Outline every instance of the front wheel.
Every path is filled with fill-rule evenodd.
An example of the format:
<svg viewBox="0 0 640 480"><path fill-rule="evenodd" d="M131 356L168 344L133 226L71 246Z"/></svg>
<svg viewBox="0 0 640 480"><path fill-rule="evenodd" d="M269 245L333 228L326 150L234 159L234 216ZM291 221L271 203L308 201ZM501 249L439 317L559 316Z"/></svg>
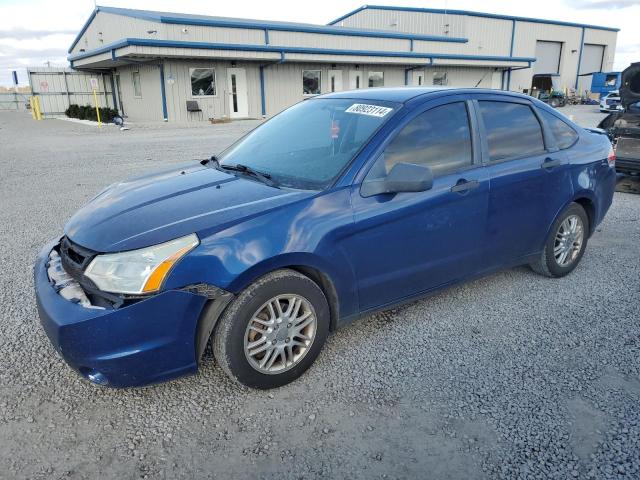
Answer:
<svg viewBox="0 0 640 480"><path fill-rule="evenodd" d="M284 269L267 274L248 287L229 305L216 327L213 339L214 355L218 363L232 380L252 388L267 389L282 386L296 379L310 367L320 352L328 334L330 313L327 301L322 290L309 278L293 270Z"/></svg>
<svg viewBox="0 0 640 480"><path fill-rule="evenodd" d="M531 264L532 269L538 273L551 277L561 277L568 274L577 266L583 255L587 244L589 228L589 219L583 207L576 203L572 203L559 215L552 226L543 251L539 259Z"/></svg>

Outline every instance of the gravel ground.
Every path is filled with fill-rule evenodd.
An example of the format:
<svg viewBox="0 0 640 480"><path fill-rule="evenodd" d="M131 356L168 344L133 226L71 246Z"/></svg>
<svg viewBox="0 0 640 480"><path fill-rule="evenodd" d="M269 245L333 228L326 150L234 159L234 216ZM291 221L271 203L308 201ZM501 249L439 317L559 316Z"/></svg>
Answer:
<svg viewBox="0 0 640 480"><path fill-rule="evenodd" d="M240 478L461 478L640 478L640 196L616 192L612 209L591 240L580 266L568 277L554 280L540 277L524 267L505 271L440 293L428 299L363 319L331 336L316 364L294 384L271 392L250 391L230 383L209 355L200 374L150 388L121 390L98 388L77 377L54 352L38 322L31 276L32 261L42 244L60 232L66 220L80 205L109 183L169 163L205 157L233 141L256 122L189 128L164 125L134 127L128 133L53 120L37 122L22 114L0 112L0 235L3 272L0 287L0 478ZM596 120L591 107L568 107L563 111L586 123Z"/></svg>

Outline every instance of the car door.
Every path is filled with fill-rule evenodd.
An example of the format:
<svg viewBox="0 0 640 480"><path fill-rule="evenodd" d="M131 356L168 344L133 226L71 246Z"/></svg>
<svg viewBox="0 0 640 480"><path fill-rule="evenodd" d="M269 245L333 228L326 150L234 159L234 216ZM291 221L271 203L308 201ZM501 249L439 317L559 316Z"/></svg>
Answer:
<svg viewBox="0 0 640 480"><path fill-rule="evenodd" d="M479 145L471 103L463 100L453 101L451 96L446 102L442 100L428 104L415 113L408 115L381 146L352 188L352 206L354 214L354 233L349 242L349 252L358 282L360 310L364 311L389 304L465 277L476 270L479 263L485 234L489 184L486 169L481 166ZM401 162L424 165L431 168L434 176L433 188L422 192L387 193L365 197L360 190L361 182L373 181L384 177L394 165Z"/></svg>
<svg viewBox="0 0 640 480"><path fill-rule="evenodd" d="M483 158L489 172L490 186L487 226L487 252L484 256L486 269L519 263L528 256L540 252L549 228L558 209L558 200L568 201L571 195L566 190L571 184L567 169L567 158L564 152L558 151L554 141L546 130L534 106L526 99L494 95L479 96L477 101L478 123L480 127L483 149Z"/></svg>

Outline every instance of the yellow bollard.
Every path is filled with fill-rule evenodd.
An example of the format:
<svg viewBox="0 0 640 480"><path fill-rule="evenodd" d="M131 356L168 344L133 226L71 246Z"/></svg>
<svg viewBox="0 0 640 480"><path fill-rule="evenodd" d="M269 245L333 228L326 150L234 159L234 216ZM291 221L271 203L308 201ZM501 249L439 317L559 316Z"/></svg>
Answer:
<svg viewBox="0 0 640 480"><path fill-rule="evenodd" d="M34 120L37 120L36 114L35 107L34 97L32 95L29 99L32 116Z"/></svg>
<svg viewBox="0 0 640 480"><path fill-rule="evenodd" d="M99 109L97 96L96 91L97 90L93 89L93 93L95 106L98 124L98 126L100 129L102 124L101 121Z"/></svg>
<svg viewBox="0 0 640 480"><path fill-rule="evenodd" d="M35 95L34 100L35 109L36 119L38 120L42 120L42 115L41 110L39 97Z"/></svg>

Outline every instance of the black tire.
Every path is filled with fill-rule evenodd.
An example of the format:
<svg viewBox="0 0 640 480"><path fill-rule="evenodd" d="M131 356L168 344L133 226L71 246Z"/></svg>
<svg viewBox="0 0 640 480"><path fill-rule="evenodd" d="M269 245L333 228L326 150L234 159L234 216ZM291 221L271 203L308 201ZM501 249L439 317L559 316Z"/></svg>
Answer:
<svg viewBox="0 0 640 480"><path fill-rule="evenodd" d="M550 106L555 107L553 108L557 108L560 106L561 102L560 100L556 98L551 98L549 102Z"/></svg>
<svg viewBox="0 0 640 480"><path fill-rule="evenodd" d="M281 269L270 273L262 277L248 287L229 305L216 325L213 336L213 352L217 362L229 377L236 382L252 388L267 389L283 386L295 380L311 366L321 351L329 331L330 319L330 311L326 297L317 284L307 277L293 270ZM305 355L293 367L280 373L262 373L252 366L245 354L245 337L249 323L254 314L273 297L286 294L294 294L305 298L312 305L316 318L315 336Z"/></svg>
<svg viewBox="0 0 640 480"><path fill-rule="evenodd" d="M556 219L551 228L542 253L537 261L531 263L530 265L533 270L538 273L545 276L558 278L566 275L573 271L580 261L583 255L587 245L590 228L589 219L583 207L576 203L571 203ZM578 216L582 222L583 228L583 240L579 251L575 258L568 265L562 266L556 260L554 253L555 239L561 224L572 215Z"/></svg>

